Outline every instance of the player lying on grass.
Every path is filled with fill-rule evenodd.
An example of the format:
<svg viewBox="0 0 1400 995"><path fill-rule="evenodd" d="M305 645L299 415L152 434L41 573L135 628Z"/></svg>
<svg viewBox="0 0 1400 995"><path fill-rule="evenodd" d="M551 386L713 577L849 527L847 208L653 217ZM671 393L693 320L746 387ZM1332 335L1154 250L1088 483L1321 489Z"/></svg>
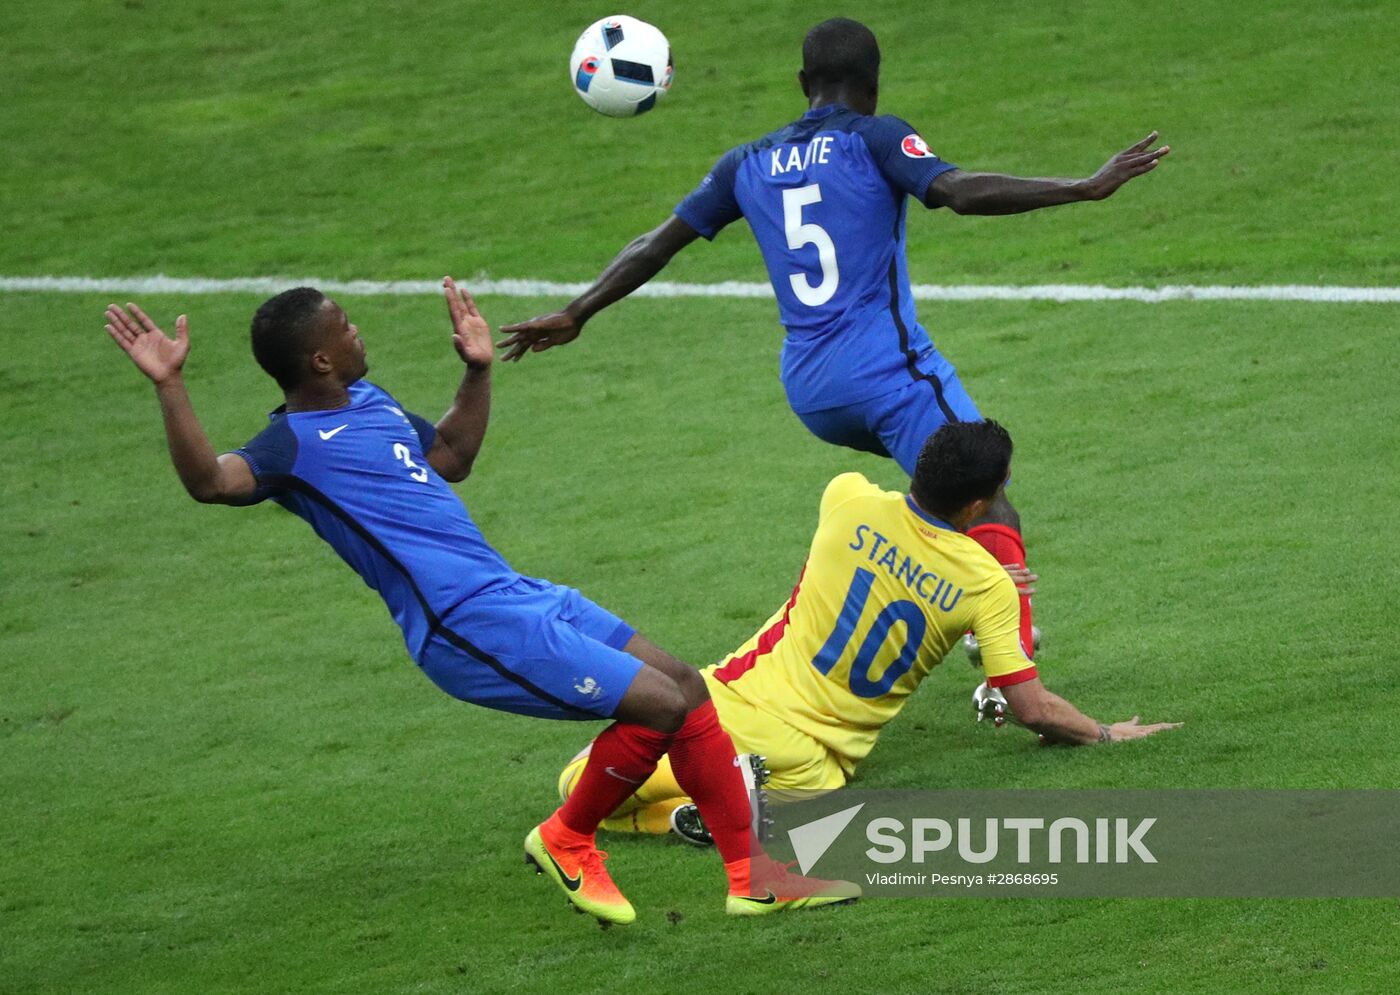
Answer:
<svg viewBox="0 0 1400 995"><path fill-rule="evenodd" d="M458 699L518 714L561 719L615 718L594 742L595 765L580 780L567 802L525 838L526 859L562 887L571 903L606 923L631 923L636 913L609 877L593 838L597 825L653 773L660 758L667 754L673 778L698 805L720 851L729 881L726 911L743 916L847 900L859 891L845 882L824 882L793 875L751 847L749 798L729 736L722 730L699 673L656 647L621 620L569 588L520 575L487 543L449 483L468 476L488 426L492 351L489 329L470 296L445 278L444 289L453 328L452 342L466 369L449 410L436 424L403 410L392 396L367 380L366 346L340 306L313 288L291 289L263 303L252 320L252 349L258 362L283 390L284 400L262 432L237 451L216 455L192 407L180 374L189 349L186 317L177 318L175 339L169 338L134 304L106 309L106 331L155 385L172 461L188 493L198 501L247 506L269 498L308 522L387 604L413 657L432 682Z"/></svg>
<svg viewBox="0 0 1400 995"><path fill-rule="evenodd" d="M823 791L843 787L874 746L880 732L963 633L971 629L980 641L988 683L1003 694L1015 720L1053 742L1080 745L1136 739L1176 726L1170 723L1140 724L1138 718L1112 724L1098 722L1046 688L1019 643L1016 581L965 531L999 495L1010 470L1012 443L1008 433L994 421L946 423L922 446L908 494L884 491L854 472L836 477L822 496L817 527L802 574L788 602L742 648L702 672L721 721L740 751L766 756L776 801L787 791ZM656 772L603 826L608 829L662 833L672 829L694 842L707 842L702 821L664 758ZM568 798L596 763L584 750L560 775L560 794ZM1029 585L1035 578L1022 572L1017 577Z"/></svg>
<svg viewBox="0 0 1400 995"><path fill-rule="evenodd" d="M697 237L711 239L728 224L746 218L764 258L786 334L780 372L790 406L811 432L827 442L894 458L910 476L923 442L943 423L981 418L951 363L936 350L914 311L905 250L906 196L929 208L948 207L959 215L1001 215L1108 197L1129 180L1153 169L1169 148L1150 149L1155 132L1111 159L1085 179L1036 179L961 170L935 155L914 127L896 116L876 116L881 51L872 32L860 23L839 17L819 24L804 39L798 82L810 108L799 120L727 152L667 221L627 245L585 292L559 312L503 327L506 360L570 342L594 314L642 286ZM984 507L966 532L1006 566L1026 564L1019 514L1002 493ZM1036 643L1029 595L1020 600L1020 637L1027 656L1033 657Z"/></svg>

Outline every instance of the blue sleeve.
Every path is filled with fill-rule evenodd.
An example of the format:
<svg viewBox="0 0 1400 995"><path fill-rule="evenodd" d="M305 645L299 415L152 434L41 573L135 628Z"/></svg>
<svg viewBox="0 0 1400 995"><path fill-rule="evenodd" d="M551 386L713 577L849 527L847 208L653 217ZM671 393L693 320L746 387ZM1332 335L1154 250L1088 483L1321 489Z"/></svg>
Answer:
<svg viewBox="0 0 1400 995"><path fill-rule="evenodd" d="M282 489L278 478L291 476L297 453L297 442L285 416L277 415L264 430L242 447L235 451L249 466L258 484L258 491L252 503L256 503L271 497L276 497Z"/></svg>
<svg viewBox="0 0 1400 995"><path fill-rule="evenodd" d="M734 192L737 170L744 157L743 147L733 149L723 155L698 186L675 209L674 214L708 240L712 240L721 229L743 216Z"/></svg>
<svg viewBox="0 0 1400 995"><path fill-rule="evenodd" d="M408 420L417 434L422 451L425 455L433 445L437 432L434 424L427 419L415 413L406 411L405 416Z"/></svg>
<svg viewBox="0 0 1400 995"><path fill-rule="evenodd" d="M867 127L861 129L861 133L878 168L892 187L923 202L929 185L935 177L958 167L939 158L928 146L912 125L898 117L888 115L869 119Z"/></svg>

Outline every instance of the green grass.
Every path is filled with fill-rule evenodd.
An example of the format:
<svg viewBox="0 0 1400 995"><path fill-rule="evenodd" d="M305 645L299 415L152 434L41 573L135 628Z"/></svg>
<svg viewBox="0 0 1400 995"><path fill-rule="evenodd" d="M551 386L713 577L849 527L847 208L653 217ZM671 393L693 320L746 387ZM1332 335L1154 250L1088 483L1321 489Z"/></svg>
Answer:
<svg viewBox="0 0 1400 995"><path fill-rule="evenodd" d="M11 294L0 312L0 557L0 992L159 992L772 991L825 983L850 991L1376 991L1395 987L1398 912L1395 901L885 901L771 922L725 921L715 858L657 839L610 843L617 875L642 913L636 927L601 934L520 865L519 840L550 808L556 771L594 727L525 720L454 703L417 674L380 602L291 515L193 505L170 471L150 390L100 332L102 298ZM943 304L920 312L982 406L1016 433L1015 491L1041 580L1046 682L1094 714L1185 720L1183 731L1114 751L1036 750L1024 732L974 727L966 710L974 675L956 657L932 676L860 771L866 787L1395 787L1400 725L1385 691L1400 584L1385 530L1398 514L1392 307L1181 303L1158 305ZM600 9L463 6L91 3L0 12L0 40L14 99L0 103L6 219L0 274L433 277L442 272L580 279L668 209L723 149L796 115L795 47L814 14L794 4L631 10L662 23L678 51L677 90L654 115L619 123L588 114L568 91L562 64L576 32ZM937 150L972 167L1074 174L1154 125L1177 147L1167 165L1106 204L1010 219L911 218L912 273L919 282L1400 282L1384 169L1396 123L1394 18L1379 5L1252 4L1157 11L1009 3L992 23L980 7L869 6L886 51L885 108L916 120ZM498 371L494 423L475 476L459 489L488 536L520 570L579 586L681 656L704 664L742 642L791 589L825 481L846 468L898 487L893 465L818 444L787 411L776 377L777 332L770 302L634 300L600 316L576 345ZM254 434L277 399L245 348L252 296L143 300L159 319L192 314L191 391L217 446L232 448ZM372 376L429 416L445 407L457 375L437 301L346 300L369 345ZM740 229L677 260L676 279L759 279L757 252ZM534 314L557 301L484 299L493 323Z"/></svg>

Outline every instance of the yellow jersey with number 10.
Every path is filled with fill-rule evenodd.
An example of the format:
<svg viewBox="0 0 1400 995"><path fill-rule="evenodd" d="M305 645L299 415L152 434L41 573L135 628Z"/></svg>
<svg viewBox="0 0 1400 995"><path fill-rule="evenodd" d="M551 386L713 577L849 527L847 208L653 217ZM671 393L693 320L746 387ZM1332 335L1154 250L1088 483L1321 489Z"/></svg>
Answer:
<svg viewBox="0 0 1400 995"><path fill-rule="evenodd" d="M707 671L707 676L755 708L807 734L834 752L848 776L873 747L881 727L893 718L926 675L969 629L977 635L989 684L1000 687L1036 677L1035 665L1023 654L1018 638L1019 602L1013 582L1002 566L977 542L919 508L906 494L885 491L855 472L836 477L823 493L817 529L804 570L789 601L741 649Z"/></svg>

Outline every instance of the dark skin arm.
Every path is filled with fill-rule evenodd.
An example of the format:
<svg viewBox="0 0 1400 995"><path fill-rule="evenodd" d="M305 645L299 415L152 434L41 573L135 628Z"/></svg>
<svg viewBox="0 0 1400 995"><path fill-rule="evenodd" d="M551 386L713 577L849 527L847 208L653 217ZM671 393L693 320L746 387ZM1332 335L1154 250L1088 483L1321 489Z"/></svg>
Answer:
<svg viewBox="0 0 1400 995"><path fill-rule="evenodd" d="M1023 178L999 174L951 170L935 178L925 193L925 203L929 208L946 207L961 215L1006 215L1074 202L1104 200L1131 179L1151 171L1170 150L1170 146L1149 149L1158 136L1155 130L1142 140L1111 158L1092 176L1082 179Z"/></svg>
<svg viewBox="0 0 1400 995"><path fill-rule="evenodd" d="M429 465L446 480L455 482L463 480L469 475L484 438L489 419L491 390L490 375L493 353L489 327L468 291L460 289L449 276L443 279L444 294L453 326L453 346L467 368L449 409L436 424L436 437L426 455Z"/></svg>
<svg viewBox="0 0 1400 995"><path fill-rule="evenodd" d="M527 352L537 352L572 341L594 314L634 291L660 272L679 251L699 237L699 232L673 214L660 226L636 238L619 253L585 292L560 311L502 327L501 331L506 337L499 342L504 361L517 361Z"/></svg>
<svg viewBox="0 0 1400 995"><path fill-rule="evenodd" d="M166 336L136 304L128 303L126 310L112 303L107 309L105 330L145 376L152 381L161 410L171 460L182 483L191 497L202 503L246 504L256 496L257 483L247 462L236 454L217 455L196 415L182 378L182 368L189 352L188 322L184 314L177 318L175 339Z"/></svg>

